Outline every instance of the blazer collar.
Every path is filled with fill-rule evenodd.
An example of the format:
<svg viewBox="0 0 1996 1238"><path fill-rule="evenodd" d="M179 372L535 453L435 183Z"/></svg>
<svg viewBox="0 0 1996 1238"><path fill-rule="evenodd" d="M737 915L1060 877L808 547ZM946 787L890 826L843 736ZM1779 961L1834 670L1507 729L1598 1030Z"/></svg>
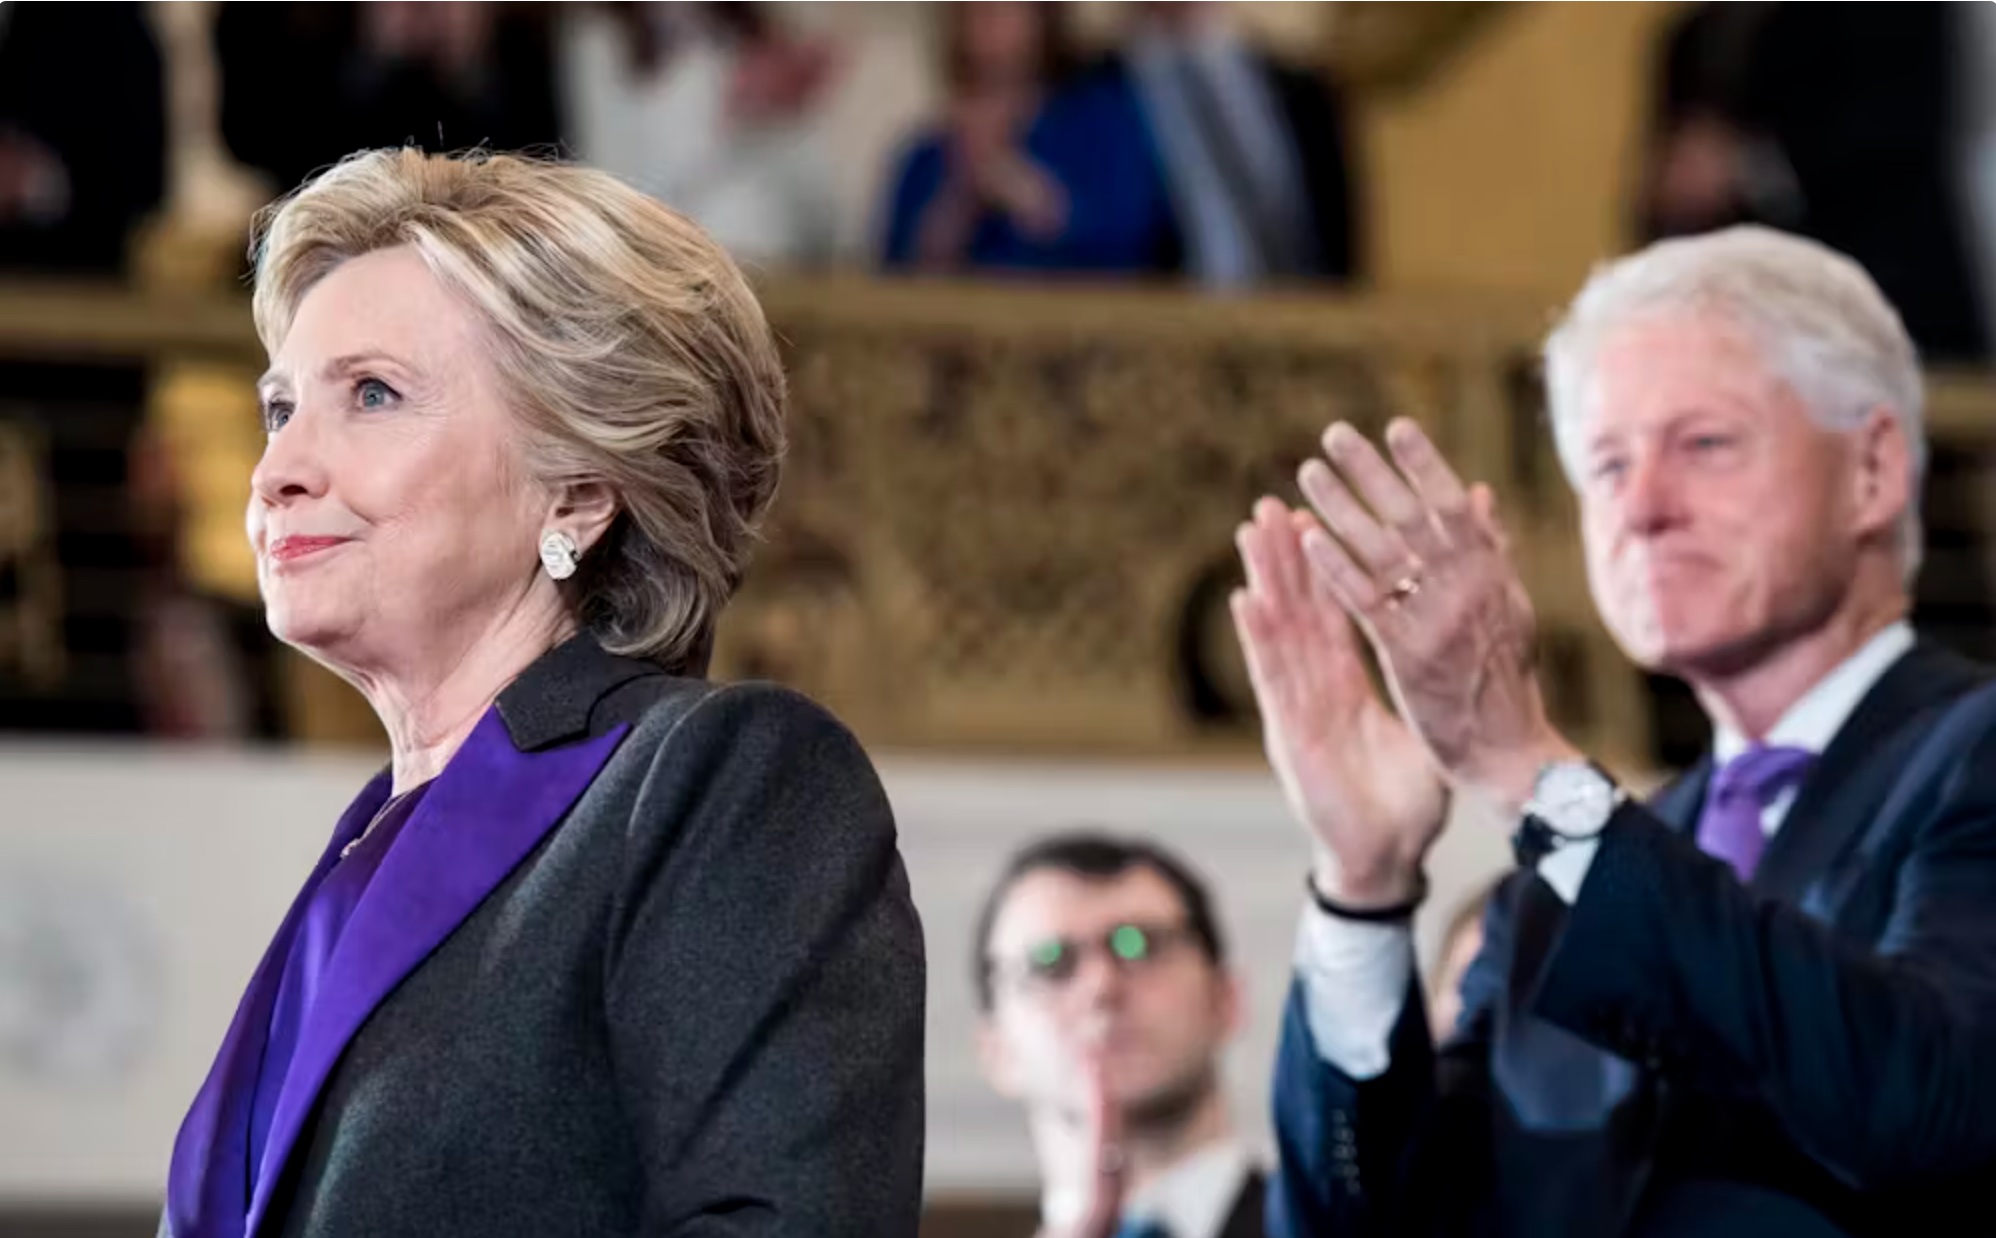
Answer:
<svg viewBox="0 0 1996 1238"><path fill-rule="evenodd" d="M619 724L600 735L561 745L519 750L496 708L488 712L421 801L373 877L339 940L300 1038L277 1103L244 1233L255 1235L324 1086L353 1037L381 1003L527 858L584 793L630 728Z"/></svg>
<svg viewBox="0 0 1996 1238"><path fill-rule="evenodd" d="M1896 758L1880 761L1897 732L1986 680L1988 671L1924 638L1902 657L1875 684L1811 768L1780 828L1771 839L1751 884L1757 891L1790 901L1799 900L1807 888L1869 824L1891 788L1899 764Z"/></svg>
<svg viewBox="0 0 1996 1238"><path fill-rule="evenodd" d="M349 807L254 974L204 1084L196 1095L176 1141L169 1174L168 1232L176 1238L236 1238L255 1233L322 1088L353 1036L377 1006L503 882L570 810L630 729L602 717L597 704L625 683L663 671L658 664L610 655L586 633L545 654L505 690L419 804L375 875L346 927L295 1050L264 1151L272 1172L260 1176L248 1160L249 1114L279 985L305 908L346 844L360 833L388 796L389 774L380 772Z"/></svg>
<svg viewBox="0 0 1996 1238"><path fill-rule="evenodd" d="M678 668L607 653L594 635L584 631L542 656L499 695L495 706L515 747L524 752L538 751L556 743L592 734L592 725L598 726L597 705L616 689L635 679L663 674L694 676L704 673L707 657L706 641Z"/></svg>

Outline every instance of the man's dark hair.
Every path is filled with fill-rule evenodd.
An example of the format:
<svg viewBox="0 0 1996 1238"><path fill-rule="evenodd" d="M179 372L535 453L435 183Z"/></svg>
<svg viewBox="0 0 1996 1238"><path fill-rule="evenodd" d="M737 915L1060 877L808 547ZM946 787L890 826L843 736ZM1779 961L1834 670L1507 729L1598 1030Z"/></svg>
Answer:
<svg viewBox="0 0 1996 1238"><path fill-rule="evenodd" d="M1139 867L1155 871L1175 890L1184 909L1187 929L1213 965L1224 963L1225 949L1206 885L1180 858L1156 843L1144 839L1120 837L1096 830L1073 830L1050 835L1030 843L1013 856L985 900L977 918L974 939L973 974L980 1011L990 1011L993 1001L992 964L988 951L991 929L1008 895L1020 880L1035 872L1050 870L1069 873L1088 880L1107 881Z"/></svg>

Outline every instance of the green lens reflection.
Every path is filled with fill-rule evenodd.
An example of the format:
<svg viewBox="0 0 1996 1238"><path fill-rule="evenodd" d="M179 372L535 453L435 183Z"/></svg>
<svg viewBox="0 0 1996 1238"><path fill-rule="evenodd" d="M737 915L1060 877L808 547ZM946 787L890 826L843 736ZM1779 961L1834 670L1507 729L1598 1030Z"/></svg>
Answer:
<svg viewBox="0 0 1996 1238"><path fill-rule="evenodd" d="M1110 936L1110 948L1119 959L1131 962L1140 961L1147 957L1150 947L1147 936L1142 929L1131 925L1124 925L1116 928Z"/></svg>

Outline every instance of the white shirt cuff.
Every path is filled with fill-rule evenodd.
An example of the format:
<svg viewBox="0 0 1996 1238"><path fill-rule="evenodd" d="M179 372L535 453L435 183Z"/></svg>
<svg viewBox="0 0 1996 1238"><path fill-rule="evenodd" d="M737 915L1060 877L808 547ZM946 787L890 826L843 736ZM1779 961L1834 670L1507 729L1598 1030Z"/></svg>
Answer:
<svg viewBox="0 0 1996 1238"><path fill-rule="evenodd" d="M1415 970L1413 935L1410 926L1349 920L1327 914L1316 906L1306 906L1297 937L1296 966L1303 992L1306 1020L1318 1058L1357 1082L1383 1075L1390 1062L1390 1038L1406 1001Z"/></svg>
<svg viewBox="0 0 1996 1238"><path fill-rule="evenodd" d="M1581 886L1599 846L1599 840L1594 837L1560 847L1540 860L1536 868L1538 876L1554 889L1561 899L1570 906L1576 903Z"/></svg>

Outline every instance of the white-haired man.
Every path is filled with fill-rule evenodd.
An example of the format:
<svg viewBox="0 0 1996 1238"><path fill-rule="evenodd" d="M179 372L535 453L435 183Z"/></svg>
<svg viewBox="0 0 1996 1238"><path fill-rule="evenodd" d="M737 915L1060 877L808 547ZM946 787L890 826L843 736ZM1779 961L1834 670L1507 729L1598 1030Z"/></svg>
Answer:
<svg viewBox="0 0 1996 1238"><path fill-rule="evenodd" d="M1634 661L1690 683L1715 727L1711 756L1646 806L1634 802L1549 724L1532 668L1533 620L1483 487L1465 488L1417 427L1396 422L1384 457L1350 427L1334 426L1300 478L1314 516L1266 499L1239 535L1250 584L1234 601L1275 769L1316 846L1275 1095L1282 1168L1272 1234L1806 1235L1961 1232L1971 1176L1996 1163L1996 697L1979 670L1916 638L1907 623L1923 459L1918 361L1896 315L1857 265L1813 243L1754 228L1655 245L1596 273L1545 346L1551 417L1579 501L1592 595L1608 627ZM1450 791L1492 798L1513 810L1520 867L1494 899L1454 1032L1436 1049L1423 1016L1407 926ZM1389 673L1394 706L1375 695L1358 652L1362 635Z"/></svg>

